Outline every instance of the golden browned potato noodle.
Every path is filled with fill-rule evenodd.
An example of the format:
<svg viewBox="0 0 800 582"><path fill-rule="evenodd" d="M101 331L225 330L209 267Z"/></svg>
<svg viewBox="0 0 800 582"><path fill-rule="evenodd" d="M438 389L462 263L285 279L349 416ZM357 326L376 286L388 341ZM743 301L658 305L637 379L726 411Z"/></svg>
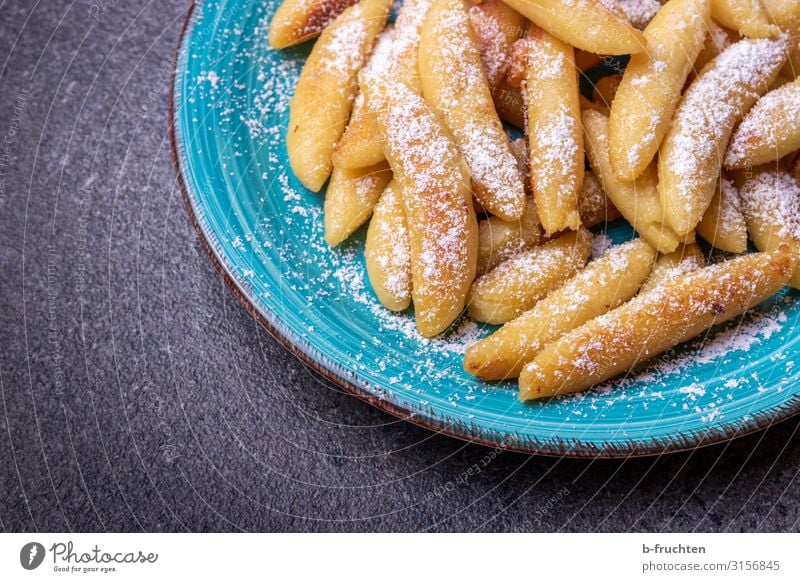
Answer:
<svg viewBox="0 0 800 582"><path fill-rule="evenodd" d="M517 377L525 363L531 361L542 347L574 328L620 305L632 297L649 275L657 252L641 238L607 250L602 257L590 263L561 286L536 303L533 308L506 324L490 336L469 347L465 353L464 366L466 371L486 380L497 380Z"/></svg>
<svg viewBox="0 0 800 582"><path fill-rule="evenodd" d="M694 66L688 78L687 82L693 80L705 66L715 58L732 43L739 40L738 34L723 28L710 19L707 21L708 31L703 47L695 60Z"/></svg>
<svg viewBox="0 0 800 582"><path fill-rule="evenodd" d="M500 118L516 127L523 130L525 126L525 118L523 97L520 88L511 86L504 82L492 92L493 101Z"/></svg>
<svg viewBox="0 0 800 582"><path fill-rule="evenodd" d="M723 155L734 127L760 95L764 94L784 63L786 54L786 38L774 41L767 39L745 39L733 44L712 61L689 87L679 104L672 123L659 151L658 170L658 189L667 222L677 234L684 235L695 228L711 202L720 172Z"/></svg>
<svg viewBox="0 0 800 582"><path fill-rule="evenodd" d="M598 0L580 0L566 3L562 0L503 0L509 5L537 25L568 45L592 53L604 55L614 55L631 54L644 51L645 43L640 32L631 26L627 19L614 13Z"/></svg>
<svg viewBox="0 0 800 582"><path fill-rule="evenodd" d="M345 169L334 167L331 178L325 193L324 214L325 235L326 241L330 246L338 245L346 239L370 218L374 207L391 178L391 172L386 161L371 167L351 169Z"/></svg>
<svg viewBox="0 0 800 582"><path fill-rule="evenodd" d="M325 27L347 8L358 0L284 0L275 13L271 21L268 35L270 45L277 49L283 48L306 41L319 35Z"/></svg>
<svg viewBox="0 0 800 582"><path fill-rule="evenodd" d="M787 282L795 264L786 246L771 253L753 253L689 273L654 289L560 337L540 351L533 361L524 367L519 380L521 401L581 391L615 376L678 344L688 340L714 325L736 317L775 293Z"/></svg>
<svg viewBox="0 0 800 582"><path fill-rule="evenodd" d="M739 189L742 209L747 225L749 235L755 246L761 251L772 251L784 244L789 245L795 256L800 256L800 184L796 178L787 172L770 167L757 168L747 173ZM789 283L792 287L800 288L800 268L793 275Z"/></svg>
<svg viewBox="0 0 800 582"><path fill-rule="evenodd" d="M371 286L382 305L392 311L403 311L410 305L412 292L411 263L408 229L404 206L398 183L393 180L384 190L375 208L367 233L365 248L366 267Z"/></svg>
<svg viewBox="0 0 800 582"><path fill-rule="evenodd" d="M507 322L525 312L550 291L572 275L585 264L591 252L591 234L582 228L578 231L570 231L546 243L519 254L502 263L492 270L475 280L470 290L467 302L470 316L477 321L499 324Z"/></svg>
<svg viewBox="0 0 800 582"><path fill-rule="evenodd" d="M790 153L800 149L800 78L770 91L760 99L756 103L739 124L733 134L727 149L724 164L727 169L742 169L777 161Z"/></svg>
<svg viewBox="0 0 800 582"><path fill-rule="evenodd" d="M391 7L391 0L362 0L343 12L320 36L304 65L291 102L286 144L292 170L305 187L313 191L319 191L331 173L333 147L342 135L358 89L357 76L367 59L377 36L383 29Z"/></svg>
<svg viewBox="0 0 800 582"><path fill-rule="evenodd" d="M525 54L526 68L523 91L527 117L526 131L529 149L528 160L531 185L542 225L547 235L564 230L579 228L578 198L582 186L584 171L584 151L580 112L579 89L572 48L539 28L532 25L525 40L528 48Z"/></svg>

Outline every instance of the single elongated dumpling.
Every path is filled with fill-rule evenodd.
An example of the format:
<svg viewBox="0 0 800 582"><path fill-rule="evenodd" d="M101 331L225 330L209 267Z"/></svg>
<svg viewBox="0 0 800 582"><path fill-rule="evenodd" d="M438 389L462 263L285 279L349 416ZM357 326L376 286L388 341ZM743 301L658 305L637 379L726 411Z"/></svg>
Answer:
<svg viewBox="0 0 800 582"><path fill-rule="evenodd" d="M324 215L325 234L326 242L333 247L345 240L370 218L374 207L391 178L391 171L386 161L376 165L365 168L345 169L334 167L330 180L325 192Z"/></svg>
<svg viewBox="0 0 800 582"><path fill-rule="evenodd" d="M757 248L762 251L771 251L783 244L789 245L793 253L800 257L800 184L796 178L787 172L769 167L762 167L752 171L743 182L739 190L742 208L750 237ZM790 285L800 289L800 269L791 278Z"/></svg>
<svg viewBox="0 0 800 582"><path fill-rule="evenodd" d="M510 6L547 32L573 47L597 54L606 55L617 55L638 53L645 50L645 43L640 32L631 26L625 15L616 4L597 0L579 0L575 1L553 0L503 0Z"/></svg>
<svg viewBox="0 0 800 582"><path fill-rule="evenodd" d="M574 53L571 47L534 25L528 30L526 57L526 67L523 90L527 117L526 130L529 148L528 160L531 185L542 225L547 235L567 229L575 230L580 227L578 199L584 177L584 151L577 74L574 65Z"/></svg>
<svg viewBox="0 0 800 582"><path fill-rule="evenodd" d="M494 106L490 88L484 72L478 44L470 25L468 15L462 0L434 0L421 31L419 54L419 71L424 97L434 108L449 129L470 170L474 194L485 210L505 220L518 220L525 210L525 194L523 178L519 171L506 134Z"/></svg>
<svg viewBox="0 0 800 582"><path fill-rule="evenodd" d="M722 159L734 126L761 95L765 93L785 61L787 45L787 37L778 40L760 39L745 39L733 44L712 61L686 91L675 114L671 128L664 139L659 153L658 170L658 189L667 222L678 235L684 235L693 230L701 219L712 199L722 164Z"/></svg>
<svg viewBox="0 0 800 582"><path fill-rule="evenodd" d="M410 305L412 292L411 263L408 228L404 206L398 183L392 180L385 189L374 209L367 233L365 248L366 267L370 283L382 305L392 311L402 311Z"/></svg>
<svg viewBox="0 0 800 582"><path fill-rule="evenodd" d="M776 161L788 154L800 149L800 78L771 91L762 97L745 116L734 132L728 146L724 162L727 169L741 169Z"/></svg>

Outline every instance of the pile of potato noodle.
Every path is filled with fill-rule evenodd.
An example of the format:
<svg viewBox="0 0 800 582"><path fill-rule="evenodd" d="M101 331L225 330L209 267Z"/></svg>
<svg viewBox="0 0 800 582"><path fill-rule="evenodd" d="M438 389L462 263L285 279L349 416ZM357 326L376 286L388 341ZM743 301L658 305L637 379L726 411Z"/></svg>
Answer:
<svg viewBox="0 0 800 582"><path fill-rule="evenodd" d="M318 37L301 72L292 103L286 143L293 172L308 189L317 192L327 183L324 206L326 241L336 246L369 220L365 250L369 282L383 306L399 312L413 304L418 333L429 338L446 330L466 307L471 319L503 326L466 350L464 368L484 380L519 379L520 401L585 390L754 307L787 284L800 289L800 84L800 0L546 0L403 0L393 24L387 24L393 0L285 0L272 19L268 40L277 49ZM622 216L639 237L592 256L593 237L587 228ZM591 99L579 92L579 77L602 62L608 74L594 83ZM695 241L699 236L728 258L709 265ZM504 123L523 129L525 138L510 140Z"/></svg>

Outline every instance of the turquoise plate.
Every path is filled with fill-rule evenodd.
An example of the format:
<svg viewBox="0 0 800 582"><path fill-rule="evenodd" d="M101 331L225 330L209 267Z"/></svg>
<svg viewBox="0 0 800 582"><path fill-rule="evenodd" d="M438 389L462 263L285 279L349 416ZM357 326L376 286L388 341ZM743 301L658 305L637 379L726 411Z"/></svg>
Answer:
<svg viewBox="0 0 800 582"><path fill-rule="evenodd" d="M637 371L586 393L526 405L518 402L514 383L495 385L478 382L463 371L461 363L464 347L492 330L463 319L442 339L428 341L415 334L412 314L390 314L379 305L365 277L363 228L343 249L328 249L323 238L322 195L306 191L289 170L284 141L288 116L288 103L309 46L273 52L267 45L267 27L278 0L214 0L192 7L179 46L170 106L174 156L188 208L211 257L238 297L281 342L319 373L375 405L412 422L471 441L523 451L558 455L603 457L654 454L705 445L738 436L788 417L800 409L798 390L800 301L795 293L786 290L755 311L661 357ZM631 237L630 228L618 221L605 229L616 243Z"/></svg>

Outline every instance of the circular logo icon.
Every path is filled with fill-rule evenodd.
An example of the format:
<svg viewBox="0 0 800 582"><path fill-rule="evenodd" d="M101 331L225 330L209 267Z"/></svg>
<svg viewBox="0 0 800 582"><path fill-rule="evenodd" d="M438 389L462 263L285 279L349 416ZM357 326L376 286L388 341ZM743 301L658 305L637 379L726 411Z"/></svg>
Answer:
<svg viewBox="0 0 800 582"><path fill-rule="evenodd" d="M33 570L40 566L44 559L45 555L45 549L43 545L37 542L29 542L23 546L20 552L20 562L23 568L27 570Z"/></svg>

